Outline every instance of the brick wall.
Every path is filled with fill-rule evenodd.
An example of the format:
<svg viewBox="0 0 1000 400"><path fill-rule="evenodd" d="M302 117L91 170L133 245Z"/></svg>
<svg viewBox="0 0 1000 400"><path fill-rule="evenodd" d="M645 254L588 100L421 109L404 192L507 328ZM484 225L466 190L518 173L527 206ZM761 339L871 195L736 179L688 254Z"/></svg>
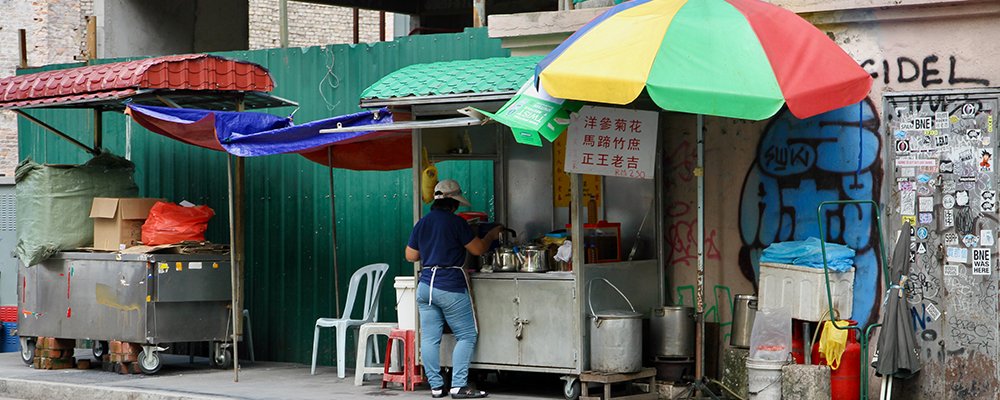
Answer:
<svg viewBox="0 0 1000 400"><path fill-rule="evenodd" d="M0 22L0 76L4 77L14 75L19 61L18 36L17 29L26 29L27 33L28 64L35 66L48 64L73 62L76 57L80 55L85 47L85 15L92 12L93 0L8 0L1 2L4 17ZM15 113L8 111L0 111L0 173L11 177L18 162L17 145L17 130Z"/></svg>
<svg viewBox="0 0 1000 400"><path fill-rule="evenodd" d="M288 0L289 46L294 47L344 43L351 43L353 39L353 13L351 8L329 6ZM249 0L250 18L250 34L249 43L250 49L272 48L279 47L279 0ZM360 10L360 42L377 42L379 38L379 17L377 11ZM386 13L386 38L392 40L392 14Z"/></svg>

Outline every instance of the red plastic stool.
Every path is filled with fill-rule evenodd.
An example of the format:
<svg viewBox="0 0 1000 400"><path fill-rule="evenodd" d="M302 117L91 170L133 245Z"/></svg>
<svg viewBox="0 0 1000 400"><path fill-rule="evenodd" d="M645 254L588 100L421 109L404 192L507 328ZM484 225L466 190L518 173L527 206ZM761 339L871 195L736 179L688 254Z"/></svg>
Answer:
<svg viewBox="0 0 1000 400"><path fill-rule="evenodd" d="M404 391L413 391L415 385L426 382L421 365L416 362L415 335L415 330L391 329L386 348L385 363L383 374L382 388L386 388L388 382L401 383ZM403 364L400 372L389 372L392 346L395 340L399 340L404 343Z"/></svg>

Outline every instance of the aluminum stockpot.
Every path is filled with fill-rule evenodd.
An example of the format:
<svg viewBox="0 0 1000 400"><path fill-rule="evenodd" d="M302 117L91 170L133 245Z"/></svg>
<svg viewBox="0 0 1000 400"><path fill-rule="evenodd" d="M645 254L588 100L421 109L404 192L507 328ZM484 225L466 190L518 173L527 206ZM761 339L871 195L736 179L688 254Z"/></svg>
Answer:
<svg viewBox="0 0 1000 400"><path fill-rule="evenodd" d="M590 339L590 359L591 369L596 371L616 373L629 373L636 372L642 369L642 314L635 311L631 303L618 288L602 277L591 280L588 284L588 302L590 313L589 319ZM603 281L609 285L625 299L631 310L608 310L595 312L591 301L592 297L590 287L595 280Z"/></svg>
<svg viewBox="0 0 1000 400"><path fill-rule="evenodd" d="M691 307L675 306L667 306L652 309L650 327L653 343L653 349L658 357L695 357L695 336L696 332L695 309Z"/></svg>
<svg viewBox="0 0 1000 400"><path fill-rule="evenodd" d="M750 346L750 337L757 309L758 297L753 295L741 294L735 296L732 327L731 329L730 346L740 348L748 349Z"/></svg>
<svg viewBox="0 0 1000 400"><path fill-rule="evenodd" d="M535 245L521 246L519 255L520 265L519 270L523 272L544 272L548 271L547 252L545 246Z"/></svg>

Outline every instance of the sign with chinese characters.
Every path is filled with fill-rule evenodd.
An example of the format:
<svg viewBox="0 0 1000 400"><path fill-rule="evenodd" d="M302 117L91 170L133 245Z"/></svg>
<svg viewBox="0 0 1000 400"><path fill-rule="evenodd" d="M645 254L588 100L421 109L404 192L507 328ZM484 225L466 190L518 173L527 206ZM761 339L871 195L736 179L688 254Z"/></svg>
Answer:
<svg viewBox="0 0 1000 400"><path fill-rule="evenodd" d="M655 160L655 154L658 126L658 112L588 106L584 106L572 117L569 129L565 162L566 172L647 179L653 179Z"/></svg>

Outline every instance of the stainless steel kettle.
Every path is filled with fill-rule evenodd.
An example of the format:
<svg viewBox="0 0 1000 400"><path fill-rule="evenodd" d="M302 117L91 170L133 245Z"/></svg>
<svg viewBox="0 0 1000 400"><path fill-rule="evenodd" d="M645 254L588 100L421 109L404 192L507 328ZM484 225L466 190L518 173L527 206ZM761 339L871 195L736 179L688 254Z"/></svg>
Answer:
<svg viewBox="0 0 1000 400"><path fill-rule="evenodd" d="M521 261L513 247L498 247L494 253L493 272L513 272L518 270L521 264Z"/></svg>
<svg viewBox="0 0 1000 400"><path fill-rule="evenodd" d="M525 245L520 248L520 253L518 253L518 258L520 262L520 271L525 272L544 272L548 271L547 253L545 246L535 245Z"/></svg>

